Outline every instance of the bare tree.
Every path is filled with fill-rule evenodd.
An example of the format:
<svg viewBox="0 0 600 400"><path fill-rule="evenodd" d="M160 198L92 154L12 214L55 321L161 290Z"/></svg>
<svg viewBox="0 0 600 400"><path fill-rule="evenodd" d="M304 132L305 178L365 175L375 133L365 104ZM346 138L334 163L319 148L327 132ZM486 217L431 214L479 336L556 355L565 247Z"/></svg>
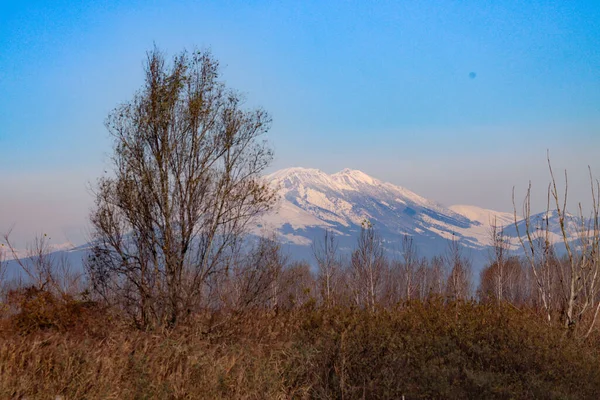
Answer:
<svg viewBox="0 0 600 400"><path fill-rule="evenodd" d="M600 261L599 254L600 248L599 244L600 240L598 221L598 213L600 190L598 182L594 180L590 170L590 177L592 196L592 215L589 219L584 215L581 203L578 204L579 215L575 218L571 217L567 210L568 180L565 170L565 185L564 196L560 198L549 157L548 164L551 178L550 195L554 201L563 244L566 252L566 261L568 262L567 275L561 267L561 281L566 289L564 313L566 327L574 326L588 311L595 310L588 332L592 330L595 324L600 306L598 299L600 280Z"/></svg>
<svg viewBox="0 0 600 400"><path fill-rule="evenodd" d="M1 285L4 281L6 274L6 248L4 243L0 243L0 283Z"/></svg>
<svg viewBox="0 0 600 400"><path fill-rule="evenodd" d="M157 323L175 324L184 312L198 303L204 284L212 275L226 270L231 251L247 227L249 220L270 208L276 195L259 176L272 159L272 152L260 138L270 127L270 118L264 110L243 110L240 96L227 88L219 79L219 64L208 52L180 53L169 65L160 51L155 49L148 54L145 71L145 84L132 100L116 108L108 117L106 126L114 142L114 176L99 179L96 191L96 206L91 216L95 247L87 265L91 279L98 292L107 299L123 300L141 326Z"/></svg>
<svg viewBox="0 0 600 400"><path fill-rule="evenodd" d="M548 155L548 166L550 174L547 208L543 219L535 226L536 222L532 218L530 206L531 188L530 184L524 201L525 221L525 232L521 234L517 223L517 232L531 269L548 321L551 321L553 313L557 312L562 316L562 321L566 327L573 327L581 321L586 321L585 335L589 335L594 330L600 310L600 237L599 215L600 199L600 184L593 177L590 170L590 177L592 200L591 217L584 215L582 204L578 204L578 216L573 216L567 211L568 187L568 176L565 170L564 194L560 195L550 160ZM556 243L552 241L553 231L550 222L553 216L558 222L558 230L561 244L565 255L563 259L557 257Z"/></svg>
<svg viewBox="0 0 600 400"><path fill-rule="evenodd" d="M489 232L490 242L490 265L496 265L492 270L493 274L494 296L497 301L502 301L504 298L504 294L507 281L509 277L507 276L508 272L505 267L506 261L509 256L510 244L505 236L503 228L498 226L496 217L490 224Z"/></svg>
<svg viewBox="0 0 600 400"><path fill-rule="evenodd" d="M316 291L317 283L311 271L310 265L305 262L294 262L282 270L280 278L279 300L278 303L282 308L291 309L305 305L315 300L314 295Z"/></svg>
<svg viewBox="0 0 600 400"><path fill-rule="evenodd" d="M24 258L17 250L10 237L11 230L3 235L3 244L10 254L12 259L13 264L17 265L25 275L27 280L27 284L32 285L39 290L43 290L58 289L55 273L55 261L50 249L48 234L41 234L35 237L32 243L28 243L26 254Z"/></svg>
<svg viewBox="0 0 600 400"><path fill-rule="evenodd" d="M318 266L318 280L321 294L324 303L327 308L333 305L335 285L340 263L337 252L338 248L338 244L333 232L327 229L324 231L324 238L320 241L313 241L312 246L312 251Z"/></svg>
<svg viewBox="0 0 600 400"><path fill-rule="evenodd" d="M19 280L20 284L32 286L39 291L45 291L62 296L78 296L84 289L83 274L74 270L70 262L65 254L58 256L53 253L48 234L38 234L28 246L24 255L17 251L11 239L11 229L7 233L3 234L0 250L0 284L3 280L5 271L2 261L6 253L11 254L11 263L20 269L23 274Z"/></svg>
<svg viewBox="0 0 600 400"><path fill-rule="evenodd" d="M366 220L362 225L360 235L358 239L357 249L352 254L351 264L353 272L355 295L357 302L374 312L376 305L383 271L386 261L384 255L384 250L379 236L375 231L372 224Z"/></svg>
<svg viewBox="0 0 600 400"><path fill-rule="evenodd" d="M431 279L432 275L431 270L432 266L427 258L423 257L418 261L417 268L415 272L415 282L416 298L422 301L426 300L429 296L433 294L431 289L432 285Z"/></svg>
<svg viewBox="0 0 600 400"><path fill-rule="evenodd" d="M530 181L523 205L523 220L525 223L525 231L523 236L521 233L513 189L514 221L518 239L524 251L525 257L530 267L531 274L533 278L538 293L538 297L545 312L548 323L552 320L553 274L551 267L554 256L554 250L553 245L550 240L550 228L548 215L550 211L550 188L548 192L547 211L546 218L539 222L539 226L531 226L537 221L532 221L531 206L531 183Z"/></svg>
<svg viewBox="0 0 600 400"><path fill-rule="evenodd" d="M0 317L5 310L3 302L5 300L6 290L6 280L5 282L7 265L6 262L6 249L4 243L0 243Z"/></svg>
<svg viewBox="0 0 600 400"><path fill-rule="evenodd" d="M353 268L352 261L352 255L340 254L339 261L339 271L334 277L334 281L333 285L336 289L333 293L335 298L331 301L338 305L348 306L353 305L360 305L360 283L357 277L357 273Z"/></svg>
<svg viewBox="0 0 600 400"><path fill-rule="evenodd" d="M415 290L415 276L418 263L418 255L412 237L408 235L404 235L402 243L402 249L404 280L404 295L406 300L410 300L412 297Z"/></svg>
<svg viewBox="0 0 600 400"><path fill-rule="evenodd" d="M385 287L386 299L389 304L395 304L403 300L409 300L416 297L421 298L422 291L427 291L426 287L427 273L427 259L419 260L415 245L413 241L413 237L409 235L404 235L402 241L400 254L400 258L391 260L386 270Z"/></svg>
<svg viewBox="0 0 600 400"><path fill-rule="evenodd" d="M233 265L227 276L222 277L224 282L220 296L229 307L239 311L258 308L271 309L277 307L281 288L281 279L283 271L287 262L286 257L282 254L280 246L273 238L261 237L251 251L244 255L238 262Z"/></svg>
<svg viewBox="0 0 600 400"><path fill-rule="evenodd" d="M446 254L446 262L450 271L446 287L447 295L451 300L465 300L469 298L471 290L471 277L472 279L471 263L469 259L463 256L460 245L455 236L453 240L449 242Z"/></svg>
<svg viewBox="0 0 600 400"><path fill-rule="evenodd" d="M428 271L428 276L427 280L429 283L429 291L428 295L443 295L445 290L447 276L448 274L445 261L442 256L434 256L430 263L430 267Z"/></svg>
<svg viewBox="0 0 600 400"><path fill-rule="evenodd" d="M529 287L530 284L527 272L524 268L519 257L511 256L505 259L501 262L494 261L481 271L478 293L479 297L482 302L493 302L504 301L514 305L523 305L530 301L530 305L535 305L531 301ZM501 284L501 290L497 287ZM498 276L502 276L501 281ZM500 292L502 297L498 296ZM501 267L502 271L498 271Z"/></svg>
<svg viewBox="0 0 600 400"><path fill-rule="evenodd" d="M386 267L383 271L382 284L382 302L386 305L393 305L397 304L403 300L405 292L405 285L404 266L400 260L396 259L392 259L387 263Z"/></svg>

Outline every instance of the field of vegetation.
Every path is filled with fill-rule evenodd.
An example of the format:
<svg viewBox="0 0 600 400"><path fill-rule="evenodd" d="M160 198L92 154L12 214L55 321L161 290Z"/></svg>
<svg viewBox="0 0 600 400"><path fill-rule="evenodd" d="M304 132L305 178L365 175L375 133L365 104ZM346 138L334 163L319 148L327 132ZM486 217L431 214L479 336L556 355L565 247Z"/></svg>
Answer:
<svg viewBox="0 0 600 400"><path fill-rule="evenodd" d="M100 179L94 191L96 204L90 215L91 247L83 272L72 269L66 260L53 258L46 235L36 238L25 257L19 255L8 232L2 237L0 252L0 398L5 399L288 399L426 399L480 398L485 399L597 399L600 393L600 226L600 185L592 179L592 219L570 217L551 171L548 212L556 214L563 242L558 246L549 239L551 227L532 225L529 191L524 202L525 225L518 254L498 226L490 228L490 261L481 273L477 289L471 265L457 240L450 240L446 253L428 260L420 257L410 237L405 236L399 256L392 260L374 226L365 220L353 250L341 256L333 231L314 241L312 263L288 260L275 237L245 241L250 221L270 210L277 200L277 191L260 177L274 155L263 138L270 126L270 116L263 110L245 110L241 97L219 80L219 65L209 52L180 53L170 64L157 48L148 54L145 84L131 101L118 106L105 122L113 141L112 173ZM5 280L6 258L19 270L21 280Z"/></svg>
<svg viewBox="0 0 600 400"><path fill-rule="evenodd" d="M171 330L139 330L116 314L96 304L56 298L46 292L24 291L9 305L18 311L2 319L2 338L0 342L0 398L46 399L56 395L66 399L99 398L171 398L175 399L218 398L262 399L293 398L403 398L594 399L600 391L600 339L597 335L582 341L560 326L551 326L534 310L517 309L506 304L479 304L472 302L447 302L437 298L403 303L391 308L378 308L374 311L350 307L319 308L311 301L297 308L277 311L218 312L197 316Z"/></svg>

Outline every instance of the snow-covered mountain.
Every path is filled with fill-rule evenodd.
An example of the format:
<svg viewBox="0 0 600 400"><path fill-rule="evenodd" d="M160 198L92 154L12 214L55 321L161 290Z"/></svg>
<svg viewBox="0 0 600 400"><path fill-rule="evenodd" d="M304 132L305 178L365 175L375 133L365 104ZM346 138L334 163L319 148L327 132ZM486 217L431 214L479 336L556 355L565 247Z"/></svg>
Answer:
<svg viewBox="0 0 600 400"><path fill-rule="evenodd" d="M313 261L311 243L322 238L326 228L337 234L340 251L347 254L354 248L363 222L370 221L382 238L385 246L392 255L400 255L403 235L411 235L421 256L428 257L444 254L451 240L457 240L464 248L476 267L481 267L488 259L490 239L490 227L494 222L503 229L517 255L522 250L516 231L513 213L500 212L467 205L457 205L446 207L402 187L381 181L357 170L346 169L334 174L327 174L317 169L301 168L287 168L265 177L278 192L280 199L274 210L257 221L253 228L253 235L269 235L276 234L292 258ZM73 248L72 244L68 243L51 249L54 257L65 257L77 269L82 270L89 244ZM531 215L531 228L542 227L547 219L551 228L550 240L559 245L562 239L556 211ZM568 224L569 235L575 240L580 226L574 217ZM14 261L8 261L8 273L18 273L19 269ZM519 231L524 236L526 223L517 215Z"/></svg>
<svg viewBox="0 0 600 400"><path fill-rule="evenodd" d="M529 228L532 238L546 240L546 237L550 243L557 244L559 250L564 247L563 233L560 224L560 218L557 210L550 210L529 216ZM592 218L582 218L567 212L565 215L565 232L570 242L576 243L582 238L581 234L586 232L591 236L593 233ZM527 222L523 219L514 224L508 225L504 230L505 235L512 243L519 244L519 235L525 237L527 229Z"/></svg>
<svg viewBox="0 0 600 400"><path fill-rule="evenodd" d="M47 253L50 260L58 266L69 267L73 273L83 273L84 269L84 262L89 256L90 243L79 246L75 246L69 242L63 244L49 245L47 249ZM5 264L5 274L4 279L9 280L26 277L19 263L11 256L6 255ZM31 264L32 260L28 257L32 254L26 250L22 250L17 255L24 264Z"/></svg>
<svg viewBox="0 0 600 400"><path fill-rule="evenodd" d="M14 249L14 254L11 250L10 252L7 247L3 246L0 250L0 254L3 254L5 261L9 261L14 259L15 257L22 258L26 258L31 255L32 251L27 249ZM77 246L70 242L66 242L58 244L48 244L45 251L48 253L54 253L63 252L67 253L76 250Z"/></svg>
<svg viewBox="0 0 600 400"><path fill-rule="evenodd" d="M472 221L478 222L483 226L489 226L495 223L499 227L507 226L515 223L515 218L513 213L501 212L468 205L453 205L448 208L453 211L464 216ZM517 220L521 220L523 218L517 215Z"/></svg>
<svg viewBox="0 0 600 400"><path fill-rule="evenodd" d="M470 206L445 207L437 202L427 199L405 188L381 181L357 170L346 169L330 175L316 169L300 168L289 168L270 174L266 178L279 191L280 201L274 212L264 217L257 226L257 230L268 232L275 231L283 241L297 251L304 247L308 248L312 241L322 236L324 229L330 229L338 235L341 246L352 247L364 221L370 221L379 233L390 251L399 251L403 235L411 235L421 254L427 256L444 253L449 240L455 239L466 248L475 253L485 250L489 243L489 226L495 217L498 225L507 225L514 222L512 214L492 211Z"/></svg>

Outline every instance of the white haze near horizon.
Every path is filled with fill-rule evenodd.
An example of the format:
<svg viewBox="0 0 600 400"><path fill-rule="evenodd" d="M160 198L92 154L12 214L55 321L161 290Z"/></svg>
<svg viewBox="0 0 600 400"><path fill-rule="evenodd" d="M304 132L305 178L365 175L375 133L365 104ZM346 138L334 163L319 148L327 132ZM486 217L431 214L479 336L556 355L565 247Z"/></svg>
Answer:
<svg viewBox="0 0 600 400"><path fill-rule="evenodd" d="M61 245L68 242L78 245L85 243L89 237L87 220L93 203L93 196L90 190L90 183L96 180L93 174L80 171L66 170L59 170L50 172L46 171L35 172L31 171L19 173L3 174L0 178L0 232L2 236L11 230L10 238L18 249L24 249L27 245L36 235L47 234L51 245Z"/></svg>
<svg viewBox="0 0 600 400"><path fill-rule="evenodd" d="M533 186L533 212L539 212L545 209L549 174L546 162L546 152L543 150L519 157L514 154L451 154L417 158L409 154L395 158L383 157L377 159L335 155L301 163L293 157L278 156L267 172L294 166L320 169L330 174L346 168L358 169L373 177L411 190L422 196L448 206L459 204L471 205L512 213L512 190L514 186L519 215L529 179ZM89 241L89 230L88 217L94 201L90 187L105 166L96 169L12 172L0 175L0 234L12 229L12 239L18 248L24 248L36 234L47 233L51 239L51 244L58 245L68 242L79 245ZM593 146L579 150L562 149L551 154L555 174L561 191L564 187L564 169L569 173L569 209L574 213L578 202L582 202L585 210L589 209L591 196L587 166L591 165L594 176L600 178L600 163L594 164L596 155Z"/></svg>

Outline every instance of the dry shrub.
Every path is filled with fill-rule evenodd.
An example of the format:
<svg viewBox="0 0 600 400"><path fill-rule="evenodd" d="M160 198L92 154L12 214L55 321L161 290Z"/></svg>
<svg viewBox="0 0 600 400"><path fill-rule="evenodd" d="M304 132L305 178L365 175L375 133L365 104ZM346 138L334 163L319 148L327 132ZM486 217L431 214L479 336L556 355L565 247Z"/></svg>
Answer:
<svg viewBox="0 0 600 400"><path fill-rule="evenodd" d="M311 397L328 398L478 398L596 398L600 390L600 361L598 349L589 343L565 337L563 328L547 326L539 315L501 305L493 307L471 303L458 302L449 304L434 300L428 303L408 303L394 310L379 310L374 313L357 310L339 309L332 312L317 312L305 319L304 327L296 340L298 362L310 365L308 379L311 383Z"/></svg>
<svg viewBox="0 0 600 400"><path fill-rule="evenodd" d="M95 332L96 328L102 328L104 324L99 322L110 318L96 302L78 300L67 294L56 295L49 291L32 286L8 291L6 308L11 311L8 318L3 322L4 330L9 330L19 334L29 334L41 331L52 330L63 332L67 331L76 332Z"/></svg>
<svg viewBox="0 0 600 400"><path fill-rule="evenodd" d="M600 357L596 343L567 337L561 327L549 327L540 315L526 310L517 310L501 304L492 306L460 302L448 304L440 301L406 303L393 310L378 309L374 312L344 307L327 310L309 306L289 311L267 311L230 314L223 312L196 316L189 324L170 331L140 331L124 324L116 324L105 318L96 318L96 324L112 327L101 336L67 328L63 331L47 328L27 334L7 334L0 343L0 398L50 398L58 394L68 399L89 398L257 399L274 398L457 398L596 398L600 390Z"/></svg>
<svg viewBox="0 0 600 400"><path fill-rule="evenodd" d="M257 337L264 331L262 327L253 333L247 328L241 330L247 337L240 341L233 340L235 334L230 332L226 335L202 333L206 327L200 324L179 331L155 333L124 328L115 330L102 339L72 334L68 332L60 334L55 332L25 336L13 336L0 343L0 398L24 396L28 398L48 398L49 394L60 395L70 399L87 398L143 399L166 398L187 399L276 398L285 392L279 366L284 362L283 349L277 341L272 341L267 336Z"/></svg>

